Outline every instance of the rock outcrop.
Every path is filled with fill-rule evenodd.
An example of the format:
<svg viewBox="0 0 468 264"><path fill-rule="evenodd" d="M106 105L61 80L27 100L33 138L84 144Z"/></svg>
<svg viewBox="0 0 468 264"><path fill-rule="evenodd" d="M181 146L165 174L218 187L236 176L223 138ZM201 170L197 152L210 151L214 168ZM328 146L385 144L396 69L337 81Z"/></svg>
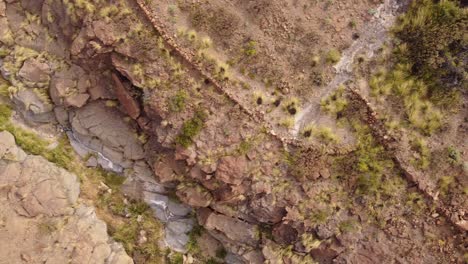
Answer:
<svg viewBox="0 0 468 264"><path fill-rule="evenodd" d="M143 159L143 149L138 139L138 135L130 125L124 121L124 116L118 110L111 106L106 106L104 102L92 102L81 108L72 111L69 116L69 121L73 132L73 136L89 149L102 154L113 163L121 167L126 168L132 167L134 161Z"/></svg>
<svg viewBox="0 0 468 264"><path fill-rule="evenodd" d="M72 174L39 156L26 155L20 148L16 146L14 138L9 132L0 132L0 235L2 242L0 253L3 259L11 263L92 263L129 264L133 262L121 245L109 238L105 223L97 218L93 208L82 204L77 200L80 192L78 178Z"/></svg>

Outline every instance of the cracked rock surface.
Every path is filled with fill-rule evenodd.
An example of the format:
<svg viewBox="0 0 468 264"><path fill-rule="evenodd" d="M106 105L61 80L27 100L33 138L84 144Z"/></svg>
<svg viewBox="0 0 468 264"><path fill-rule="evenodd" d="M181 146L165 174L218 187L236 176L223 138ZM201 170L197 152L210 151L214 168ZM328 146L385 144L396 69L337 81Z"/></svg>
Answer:
<svg viewBox="0 0 468 264"><path fill-rule="evenodd" d="M108 237L106 224L97 218L94 208L81 204L78 198L80 192L78 178L72 174L39 156L27 155L20 148L16 146L14 138L9 132L0 132L0 205L0 236L3 242L0 247L1 263L97 263L122 264L133 263L132 259L126 254L121 244L115 242Z"/></svg>

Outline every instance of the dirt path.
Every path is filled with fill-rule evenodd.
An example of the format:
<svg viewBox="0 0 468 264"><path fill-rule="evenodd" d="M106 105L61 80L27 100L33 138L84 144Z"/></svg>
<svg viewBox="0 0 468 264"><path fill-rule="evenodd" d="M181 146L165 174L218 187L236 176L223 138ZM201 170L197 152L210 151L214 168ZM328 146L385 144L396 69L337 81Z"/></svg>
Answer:
<svg viewBox="0 0 468 264"><path fill-rule="evenodd" d="M294 129L291 131L293 136L297 137L301 128L312 122L317 121L323 113L320 110L320 100L330 94L341 84L353 78L353 63L357 55L361 55L365 54L367 58L373 57L375 52L382 46L385 41L389 39L388 30L392 25L396 17L398 6L397 0L387 0L380 5L369 24L361 30L359 38L346 50L344 51L340 60L334 67L336 72L335 76L332 80L322 91L316 98L316 100L309 102L296 116Z"/></svg>

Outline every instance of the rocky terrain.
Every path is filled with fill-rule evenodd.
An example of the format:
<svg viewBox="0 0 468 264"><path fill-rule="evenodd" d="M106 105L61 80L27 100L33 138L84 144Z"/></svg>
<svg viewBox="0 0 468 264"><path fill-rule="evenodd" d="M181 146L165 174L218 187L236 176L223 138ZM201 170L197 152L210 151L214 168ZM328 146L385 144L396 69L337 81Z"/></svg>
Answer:
<svg viewBox="0 0 468 264"><path fill-rule="evenodd" d="M467 261L468 158L467 135L466 40L467 9L456 1L373 1L237 0L233 1L149 0L0 0L0 213L0 263L436 263L463 263ZM435 46L434 34L444 41Z"/></svg>
<svg viewBox="0 0 468 264"><path fill-rule="evenodd" d="M2 206L0 210L2 246L0 250L2 257L1 263L133 263L132 259L126 254L124 248L109 237L107 233L106 224L97 218L94 209L78 201L80 186L77 176L59 167L40 156L28 155L15 143L15 138L8 131L2 131L0 135L0 194Z"/></svg>

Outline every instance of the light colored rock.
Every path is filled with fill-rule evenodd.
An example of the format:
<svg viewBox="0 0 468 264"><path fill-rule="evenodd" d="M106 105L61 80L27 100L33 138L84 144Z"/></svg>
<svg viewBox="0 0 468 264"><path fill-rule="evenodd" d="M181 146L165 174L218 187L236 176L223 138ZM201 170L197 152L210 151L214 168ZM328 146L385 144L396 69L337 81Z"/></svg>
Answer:
<svg viewBox="0 0 468 264"><path fill-rule="evenodd" d="M142 159L144 156L143 149L135 134L127 123L123 119L123 115L115 109L106 106L101 102L92 102L72 112L70 116L70 122L77 138L87 147L93 150L101 153L112 162L120 165L125 168L131 167L131 161Z"/></svg>
<svg viewBox="0 0 468 264"><path fill-rule="evenodd" d="M80 191L78 182L76 176L63 169L57 167L40 156L28 156L20 166L16 163L9 163L0 177L4 181L11 182L12 187L8 195L10 201L18 214L29 217L34 217L40 214L51 216L58 216L68 214L72 209L71 207L76 203ZM12 174L10 167L16 168Z"/></svg>
<svg viewBox="0 0 468 264"><path fill-rule="evenodd" d="M95 263L118 264L130 264L134 261L127 255L121 244L115 242L108 236L106 224L98 219L93 208L79 204L78 200L79 190L79 183L77 177L52 163L39 156L28 155L24 160L13 160L5 158L5 153L9 153L15 146L15 141L12 135L7 132L0 132L0 253L1 259L8 261L0 263Z"/></svg>
<svg viewBox="0 0 468 264"><path fill-rule="evenodd" d="M16 146L15 139L12 134L6 131L2 131L1 133L0 131L0 159L2 159L12 161L23 161L26 157L26 153L20 148Z"/></svg>
<svg viewBox="0 0 468 264"><path fill-rule="evenodd" d="M65 98L65 104L66 106L81 107L85 104L90 97L88 94L84 93L80 94L79 94L71 96Z"/></svg>
<svg viewBox="0 0 468 264"><path fill-rule="evenodd" d="M174 181L177 179L177 176L172 168L168 163L169 162L165 162L165 158L162 158L164 159L160 161L156 161L154 165L154 170L155 174L158 178L159 182L164 183L162 184Z"/></svg>
<svg viewBox="0 0 468 264"><path fill-rule="evenodd" d="M4 16L6 15L5 10L6 12L6 5L4 1L2 0L0 2L0 16Z"/></svg>
<svg viewBox="0 0 468 264"><path fill-rule="evenodd" d="M16 93L13 97L13 101L16 105L18 110L21 114L28 122L35 123L46 123L55 121L55 116L53 112L52 113L53 108L52 104L48 100L47 98L42 98L38 92L32 89L23 89Z"/></svg>
<svg viewBox="0 0 468 264"><path fill-rule="evenodd" d="M185 247L189 240L189 236L186 234L177 234L170 230L166 230L165 233L165 242L167 246L176 251L184 253L188 251Z"/></svg>

